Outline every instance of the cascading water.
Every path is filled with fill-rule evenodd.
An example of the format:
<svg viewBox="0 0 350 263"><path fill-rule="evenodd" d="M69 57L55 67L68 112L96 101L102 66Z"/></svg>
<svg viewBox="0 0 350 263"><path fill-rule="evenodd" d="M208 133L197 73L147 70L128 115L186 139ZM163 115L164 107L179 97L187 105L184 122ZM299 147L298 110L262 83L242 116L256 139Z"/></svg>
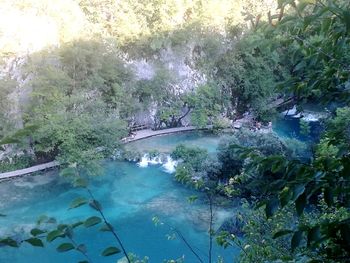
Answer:
<svg viewBox="0 0 350 263"><path fill-rule="evenodd" d="M137 164L139 167L147 167L149 163L149 158L147 154L145 154Z"/></svg>
<svg viewBox="0 0 350 263"><path fill-rule="evenodd" d="M165 172L170 173L174 173L176 170L176 166L178 162L174 160L169 156L167 156L167 161L161 166L163 167Z"/></svg>
<svg viewBox="0 0 350 263"><path fill-rule="evenodd" d="M152 158L148 155L150 154L144 154L141 159L137 164L139 167L143 167L144 168L149 166L150 165L162 165L163 168L165 172L170 173L174 173L176 169L177 161L173 160L169 155L165 157L167 158L163 162L161 156L152 157Z"/></svg>

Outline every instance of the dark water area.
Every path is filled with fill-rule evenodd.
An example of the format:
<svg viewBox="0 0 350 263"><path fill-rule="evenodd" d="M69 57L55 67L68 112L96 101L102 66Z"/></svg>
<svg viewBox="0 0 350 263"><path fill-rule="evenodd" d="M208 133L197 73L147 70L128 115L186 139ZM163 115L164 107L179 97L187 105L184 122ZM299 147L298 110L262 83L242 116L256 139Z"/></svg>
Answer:
<svg viewBox="0 0 350 263"><path fill-rule="evenodd" d="M292 138L305 142L309 142L311 143L319 141L320 136L324 129L324 124L319 121L315 121L307 122L310 128L310 132L306 135L301 132L301 118L295 118L288 116L277 116L273 122L273 129L276 134L281 137L285 137Z"/></svg>

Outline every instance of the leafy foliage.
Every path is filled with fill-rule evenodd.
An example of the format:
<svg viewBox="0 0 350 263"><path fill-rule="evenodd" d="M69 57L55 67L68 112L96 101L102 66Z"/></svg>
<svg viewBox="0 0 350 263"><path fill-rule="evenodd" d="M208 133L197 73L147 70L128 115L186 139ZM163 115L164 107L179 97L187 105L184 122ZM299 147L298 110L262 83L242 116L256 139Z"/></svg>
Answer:
<svg viewBox="0 0 350 263"><path fill-rule="evenodd" d="M349 258L348 242L349 206L348 164L349 160L349 130L348 107L337 109L335 116L328 123L326 131L316 147L313 157L308 160L291 159L282 154L267 156L260 155L255 149L245 150L236 147L241 154L241 158L248 159L255 175L268 175L275 179L269 188L260 189L259 194L265 197L265 201L259 204L264 206L266 215L269 219L264 222L271 223L277 222L275 216L292 204L295 208L295 215L291 219L292 225L275 233L276 240L284 239L288 237L290 250L293 254L286 258L287 252L280 254L276 251L269 251L263 254L261 248L257 247L242 254L247 261L254 260L251 256L257 252L261 253L260 260L266 261L276 260L307 259L313 262L340 262ZM259 48L266 42L272 51L284 51L280 55L280 59L290 57L290 77L287 77L281 86L285 94L290 93L299 102L303 100L318 102L328 102L331 98L340 102L348 102L349 96L347 87L349 78L348 63L349 48L347 44L349 40L347 21L348 17L347 11L349 7L347 1L317 1L279 1L280 15L277 22L272 19L269 24L262 23L254 29L257 37L261 32ZM264 233L257 233L258 236L267 240L268 234ZM253 239L248 244L253 247L258 239ZM311 213L316 213L318 217L313 217ZM255 232L249 231L248 237ZM288 14L283 12L289 8Z"/></svg>
<svg viewBox="0 0 350 263"><path fill-rule="evenodd" d="M212 124L214 120L218 117L221 111L222 100L220 92L218 88L213 85L208 84L198 87L193 94L188 95L187 101L190 107L193 109L191 113L191 120L194 125L200 128L205 128L208 124Z"/></svg>
<svg viewBox="0 0 350 263"><path fill-rule="evenodd" d="M114 247L110 247L106 248L102 253L102 256L108 256L116 254L121 252L118 248Z"/></svg>

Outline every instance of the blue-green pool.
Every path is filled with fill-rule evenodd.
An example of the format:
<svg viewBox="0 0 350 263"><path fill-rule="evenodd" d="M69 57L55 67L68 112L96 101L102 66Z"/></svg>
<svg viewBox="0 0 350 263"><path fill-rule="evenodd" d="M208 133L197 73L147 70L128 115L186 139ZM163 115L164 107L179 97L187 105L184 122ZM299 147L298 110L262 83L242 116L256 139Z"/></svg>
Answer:
<svg viewBox="0 0 350 263"><path fill-rule="evenodd" d="M309 134L306 135L301 133L300 123L300 119L286 116L288 117L282 117L280 116L275 118L273 122L273 130L278 136L297 139L301 141L310 141L308 142L316 141L319 139L320 135L323 130L323 126L322 125L319 121L309 122L308 123L310 130Z"/></svg>
<svg viewBox="0 0 350 263"><path fill-rule="evenodd" d="M184 144L187 146L198 146L207 149L209 153L215 152L219 143L220 137L210 133L206 132L183 132L174 134L158 136L146 139L133 142L125 146L128 150L142 152L148 152L153 150L157 150L160 152L168 153L175 149L176 145L180 144Z"/></svg>
<svg viewBox="0 0 350 263"><path fill-rule="evenodd" d="M106 161L104 175L91 181L91 189L95 196L101 203L107 217L116 229L122 239L127 250L139 256L146 256L150 258L149 262L162 262L166 259L176 259L184 256L186 262L198 262L179 238L169 239L170 229L164 225L154 226L152 219L155 215L163 222L179 229L201 257L206 261L209 242L207 233L208 227L208 207L199 193L186 188L174 181L172 175L164 172L160 165L152 165L145 168L138 167L135 163ZM59 223L67 223L84 219L97 214L91 208L83 206L72 210L68 210L70 202L78 196L87 196L85 190L73 188L65 179L59 177L56 171L52 171L40 176L30 176L6 182L0 184L0 197L2 201L0 207L0 213L5 213L7 217L0 217L0 234L20 235L32 228L39 216L44 214L57 219ZM55 248L63 241L58 239L45 248L34 248L27 244L23 244L20 249L5 247L0 248L0 262L21 263L25 262L46 263L73 263L85 259L75 251L70 251L66 253L56 253ZM110 233L106 232L99 232L97 226L89 228L79 227L75 237L77 243L86 243L88 253L94 262L117 262L121 254L105 258L100 255L104 248L116 244ZM189 134L183 134L158 137L138 142L136 147L141 147L142 143L146 144L145 148L161 145L168 149L181 142L188 144L202 146L211 151L215 151L219 139L212 136ZM238 255L238 250L231 248L225 250L215 245L214 250L215 260L219 254L228 262L232 262ZM216 228L227 218L235 213L235 208L216 208L215 215L215 224ZM199 200L191 205L186 199L194 194L199 195Z"/></svg>

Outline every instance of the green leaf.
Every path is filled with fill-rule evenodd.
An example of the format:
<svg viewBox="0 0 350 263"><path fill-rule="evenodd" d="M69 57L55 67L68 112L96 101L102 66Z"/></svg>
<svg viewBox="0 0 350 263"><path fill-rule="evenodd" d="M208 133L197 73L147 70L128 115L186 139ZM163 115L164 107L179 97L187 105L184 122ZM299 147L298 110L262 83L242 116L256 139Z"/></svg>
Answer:
<svg viewBox="0 0 350 263"><path fill-rule="evenodd" d="M104 256L108 256L116 254L121 252L118 248L114 247L109 247L107 248L103 251L101 255Z"/></svg>
<svg viewBox="0 0 350 263"><path fill-rule="evenodd" d="M86 180L82 178L78 178L74 181L74 186L76 187L85 188L89 185L88 184L87 180Z"/></svg>
<svg viewBox="0 0 350 263"><path fill-rule="evenodd" d="M103 224L99 230L103 232L113 231L111 230L113 230L113 226L109 224L104 224L104 226Z"/></svg>
<svg viewBox="0 0 350 263"><path fill-rule="evenodd" d="M280 193L279 197L281 206L282 207L286 206L288 204L292 197L292 193L288 187L285 187Z"/></svg>
<svg viewBox="0 0 350 263"><path fill-rule="evenodd" d="M54 230L48 233L46 238L48 242L52 242L54 240L59 237L64 237L64 233L62 231L58 230Z"/></svg>
<svg viewBox="0 0 350 263"><path fill-rule="evenodd" d="M30 231L31 235L36 236L42 234L46 232L45 230L37 229L39 228L35 228Z"/></svg>
<svg viewBox="0 0 350 263"><path fill-rule="evenodd" d="M343 19L343 21L346 27L347 33L350 33L350 11L348 10L344 10L342 15Z"/></svg>
<svg viewBox="0 0 350 263"><path fill-rule="evenodd" d="M75 199L71 202L69 209L71 209L79 207L87 203L89 201L85 198L83 197L79 197Z"/></svg>
<svg viewBox="0 0 350 263"><path fill-rule="evenodd" d="M277 232L273 235L273 239L275 239L279 237L287 235L291 233L293 233L293 231L291 230L282 230Z"/></svg>
<svg viewBox="0 0 350 263"><path fill-rule="evenodd" d="M69 226L66 224L60 224L57 226L57 230L63 231Z"/></svg>
<svg viewBox="0 0 350 263"><path fill-rule="evenodd" d="M91 207L97 211L101 211L102 209L102 207L100 203L96 200L93 200L89 203L90 207Z"/></svg>
<svg viewBox="0 0 350 263"><path fill-rule="evenodd" d="M71 243L63 243L61 244L55 249L59 252L65 252L71 250L75 248L73 244Z"/></svg>
<svg viewBox="0 0 350 263"><path fill-rule="evenodd" d="M190 196L187 198L189 203L194 203L198 198L199 197L195 195L191 195L193 196Z"/></svg>
<svg viewBox="0 0 350 263"><path fill-rule="evenodd" d="M12 247L19 247L18 243L14 239L7 237L8 238L0 239L0 244L5 245Z"/></svg>
<svg viewBox="0 0 350 263"><path fill-rule="evenodd" d="M102 221L99 217L93 216L89 218L84 222L84 226L86 227L90 227L100 223Z"/></svg>
<svg viewBox="0 0 350 263"><path fill-rule="evenodd" d="M305 193L301 195L300 195L295 202L296 208L296 209L298 216L301 216L302 215L307 202L306 198L306 194Z"/></svg>
<svg viewBox="0 0 350 263"><path fill-rule="evenodd" d="M306 66L306 64L304 60L300 62L294 67L294 71L298 71L303 70Z"/></svg>
<svg viewBox="0 0 350 263"><path fill-rule="evenodd" d="M41 240L37 238L28 238L30 239L26 239L25 242L26 242L32 245L32 246L39 247L44 247L44 245L42 241L43 240Z"/></svg>
<svg viewBox="0 0 350 263"><path fill-rule="evenodd" d="M18 130L13 134L9 136L4 138L0 141L0 145L16 143L20 143L24 138L30 135L38 129L40 127L37 125L27 125L27 126L23 128Z"/></svg>
<svg viewBox="0 0 350 263"><path fill-rule="evenodd" d="M83 225L84 222L79 221L79 222L74 223L70 226L73 228L75 228L81 225Z"/></svg>
<svg viewBox="0 0 350 263"><path fill-rule="evenodd" d="M291 248L293 251L300 245L302 238L302 236L303 232L301 231L296 231L293 235L292 239L291 240Z"/></svg>
<svg viewBox="0 0 350 263"><path fill-rule="evenodd" d="M305 186L300 184L301 185L296 185L293 189L293 198L294 202L301 194L303 194L305 190Z"/></svg>
<svg viewBox="0 0 350 263"><path fill-rule="evenodd" d="M277 210L279 206L279 200L276 198L274 198L270 200L266 205L265 211L267 218L270 218Z"/></svg>

